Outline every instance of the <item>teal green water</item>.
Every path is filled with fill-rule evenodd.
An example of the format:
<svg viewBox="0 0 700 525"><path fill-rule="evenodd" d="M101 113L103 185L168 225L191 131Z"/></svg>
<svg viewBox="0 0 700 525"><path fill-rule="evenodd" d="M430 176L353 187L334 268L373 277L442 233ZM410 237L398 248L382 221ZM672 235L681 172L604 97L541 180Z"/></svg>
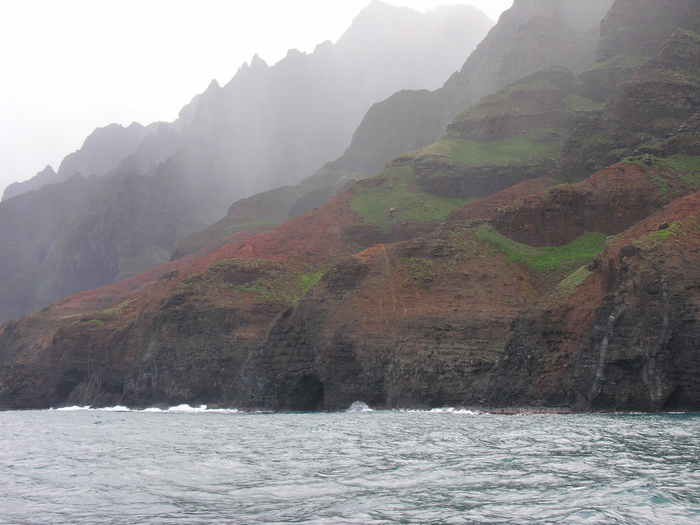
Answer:
<svg viewBox="0 0 700 525"><path fill-rule="evenodd" d="M75 410L0 413L0 524L271 524L278 523L335 524L602 523L700 523L700 415L533 415L505 416L453 411L431 412L369 412L314 414L252 414L208 411L128 412Z"/></svg>

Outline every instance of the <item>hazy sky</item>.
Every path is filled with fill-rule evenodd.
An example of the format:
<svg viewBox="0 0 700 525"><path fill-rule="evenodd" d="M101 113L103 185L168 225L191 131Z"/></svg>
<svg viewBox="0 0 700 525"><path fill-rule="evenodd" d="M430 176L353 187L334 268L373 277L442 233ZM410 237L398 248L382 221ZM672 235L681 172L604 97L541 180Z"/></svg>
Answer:
<svg viewBox="0 0 700 525"><path fill-rule="evenodd" d="M50 163L56 171L64 156L76 150L94 129L115 122L126 126L134 121L144 124L175 119L179 110L214 79L223 85L257 52L270 66L284 57L291 47L310 53L317 44L327 40L336 41L371 0L0 0L0 66L2 70L0 86L0 194L9 183L30 178ZM437 5L459 3L476 5L495 21L514 0L384 0L390 3L425 11Z"/></svg>

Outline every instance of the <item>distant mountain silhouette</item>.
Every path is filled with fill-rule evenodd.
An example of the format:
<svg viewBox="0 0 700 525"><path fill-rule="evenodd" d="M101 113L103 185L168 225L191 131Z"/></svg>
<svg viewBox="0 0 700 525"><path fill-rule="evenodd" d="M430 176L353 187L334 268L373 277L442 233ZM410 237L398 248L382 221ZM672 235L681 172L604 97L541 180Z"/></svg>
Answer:
<svg viewBox="0 0 700 525"><path fill-rule="evenodd" d="M2 200L6 200L29 191L38 189L45 184L53 184L62 182L77 173L101 176L119 167L126 156L134 152L148 135L154 132L158 124L154 124L144 127L136 122L125 128L117 124L113 124L97 129L87 137L81 149L66 156L61 163L57 173L49 166L34 177L24 182L14 183L10 185L5 189Z"/></svg>
<svg viewBox="0 0 700 525"><path fill-rule="evenodd" d="M214 240L244 229L250 224L275 224L298 215L326 201L352 182L380 172L388 161L403 153L432 143L438 140L451 120L460 112L484 96L540 69L558 65L579 73L594 59L600 35L600 23L614 0L596 0L584 2L577 0L519 0L507 11L470 56L459 72L454 73L438 90L402 90L371 107L353 135L352 141L344 153L293 188L279 188L233 204L226 216L204 231L191 234L178 243L173 251L173 257L177 258L196 251Z"/></svg>
<svg viewBox="0 0 700 525"><path fill-rule="evenodd" d="M444 7L425 14L375 1L359 14L336 45L326 41L309 54L294 50L272 67L257 57L239 69L230 82L221 87L215 82L183 108L176 122L99 128L87 138L81 149L65 158L56 174L49 167L30 181L8 187L0 211L0 320L30 311L61 297L129 277L168 260L174 243L188 233L201 230L223 216L232 202L260 191L297 182L343 152L368 108L401 88L435 88L457 69L494 24L483 13L469 6ZM41 204L41 220L16 227L24 208ZM59 204L67 192L83 196L66 209Z"/></svg>

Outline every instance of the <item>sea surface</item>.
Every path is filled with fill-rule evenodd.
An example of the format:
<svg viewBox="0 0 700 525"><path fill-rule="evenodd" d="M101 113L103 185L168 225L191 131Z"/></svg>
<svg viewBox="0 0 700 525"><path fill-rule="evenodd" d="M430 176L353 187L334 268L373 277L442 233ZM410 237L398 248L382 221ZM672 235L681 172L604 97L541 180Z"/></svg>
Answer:
<svg viewBox="0 0 700 525"><path fill-rule="evenodd" d="M700 416L688 414L642 415L495 415L448 409L428 412L358 410L342 413L274 414L208 410L184 406L166 411L90 410L85 409L0 412L0 524L317 524L614 523L647 524L700 523Z"/></svg>

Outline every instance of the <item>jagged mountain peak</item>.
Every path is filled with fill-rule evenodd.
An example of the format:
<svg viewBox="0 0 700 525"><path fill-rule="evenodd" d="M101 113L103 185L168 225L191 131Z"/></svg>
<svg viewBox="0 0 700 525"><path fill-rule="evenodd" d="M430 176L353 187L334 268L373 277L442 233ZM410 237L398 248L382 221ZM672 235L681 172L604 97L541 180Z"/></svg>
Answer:
<svg viewBox="0 0 700 525"><path fill-rule="evenodd" d="M263 60L256 52L252 58L250 63L250 67L252 70L259 69L265 69L269 67L265 60Z"/></svg>
<svg viewBox="0 0 700 525"><path fill-rule="evenodd" d="M320 45L314 53L289 52L288 56L270 67L257 54L225 84L213 82L179 113L179 119L166 127L113 129L123 136L120 143L111 140L99 148L87 147L63 160L67 176L78 170L92 180L84 201L43 225L33 223L27 240L18 241L10 228L0 230L0 250L6 250L6 263L0 254L0 267L7 270L0 279L0 303L12 303L20 295L28 311L67 294L137 274L168 259L174 243L189 233L199 231L223 217L232 202L263 190L297 182L342 153L369 106L401 89L436 86L459 67L493 23L457 14L446 20L410 11L410 24L404 21L403 10L387 6L389 17L363 31L357 37ZM24 272L26 283L39 278L43 283L15 286L15 273ZM93 173L105 179L100 182L89 177ZM106 134L101 130L95 132L95 138Z"/></svg>

